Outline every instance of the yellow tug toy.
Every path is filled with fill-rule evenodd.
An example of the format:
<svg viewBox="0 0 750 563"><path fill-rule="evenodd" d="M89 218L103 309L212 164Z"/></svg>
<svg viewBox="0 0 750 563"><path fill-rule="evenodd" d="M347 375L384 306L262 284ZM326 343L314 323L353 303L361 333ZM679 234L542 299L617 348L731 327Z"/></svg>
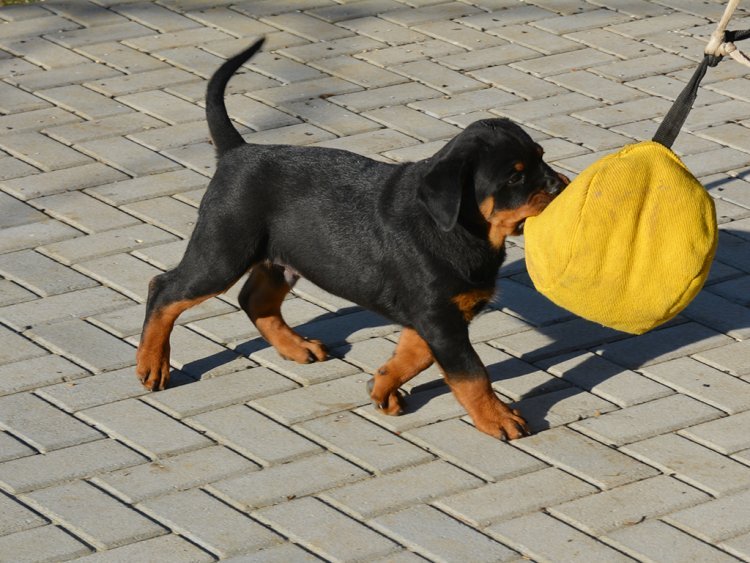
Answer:
<svg viewBox="0 0 750 563"><path fill-rule="evenodd" d="M694 102L699 84L709 66L716 66L724 54L750 66L750 62L732 43L750 36L750 31L738 32L726 31L726 25L739 0L733 0L729 4L722 20L707 47L705 57L661 124L653 140L630 145L596 162L581 173L539 216L527 219L524 227L527 269L537 290L559 305L582 317L628 333L641 334L671 319L686 307L703 287L717 248L718 236L714 203L704 188L670 149Z"/></svg>

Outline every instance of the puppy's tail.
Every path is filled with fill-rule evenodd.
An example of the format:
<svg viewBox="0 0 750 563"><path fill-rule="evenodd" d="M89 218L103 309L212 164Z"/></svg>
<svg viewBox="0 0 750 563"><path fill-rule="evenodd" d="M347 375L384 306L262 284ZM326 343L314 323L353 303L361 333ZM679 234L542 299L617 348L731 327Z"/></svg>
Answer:
<svg viewBox="0 0 750 563"><path fill-rule="evenodd" d="M219 157L230 149L244 145L244 140L232 123L228 115L224 100L224 94L227 83L235 72L261 48L265 39L260 39L247 49L228 60L214 73L208 84L206 98L206 113L210 134Z"/></svg>

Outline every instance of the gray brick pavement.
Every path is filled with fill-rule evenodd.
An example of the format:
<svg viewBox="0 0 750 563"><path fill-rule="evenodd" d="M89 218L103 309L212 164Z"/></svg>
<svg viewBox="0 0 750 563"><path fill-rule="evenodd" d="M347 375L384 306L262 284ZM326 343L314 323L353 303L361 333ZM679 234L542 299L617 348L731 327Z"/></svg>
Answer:
<svg viewBox="0 0 750 563"><path fill-rule="evenodd" d="M513 239L491 309L473 323L470 334L499 394L524 411L535 435L503 444L475 431L434 367L405 385L407 412L399 418L380 415L369 403L364 383L393 351L398 327L302 280L284 306L285 317L303 334L329 343L331 361L303 366L278 358L237 306L237 288L184 314L174 332L172 388L149 395L134 378L133 367L149 277L178 263L214 163L203 112L205 81L218 64L259 35L267 35L265 51L244 67L228 88L228 111L249 141L341 147L391 162L424 158L473 120L504 115L520 122L543 147L551 164L572 174L626 143L649 138L694 67L725 2L569 0L283 0L48 1L0 8L0 528L0 560L169 561L604 561L750 561L750 347L750 143L750 74L731 61L709 70L690 119L674 148L714 196L722 229L717 257L705 290L677 320L648 334L633 338L575 318L535 293L524 267L523 239ZM735 22L747 28L748 6L741 6Z"/></svg>

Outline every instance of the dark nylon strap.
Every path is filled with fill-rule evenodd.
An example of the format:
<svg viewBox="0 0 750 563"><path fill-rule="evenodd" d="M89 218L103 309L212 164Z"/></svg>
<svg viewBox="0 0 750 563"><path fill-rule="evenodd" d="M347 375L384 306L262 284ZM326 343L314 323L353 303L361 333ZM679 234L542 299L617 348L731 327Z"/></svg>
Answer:
<svg viewBox="0 0 750 563"><path fill-rule="evenodd" d="M665 146L670 149L685 122L697 96L697 92L701 81L705 75L708 66L716 66L721 60L722 56L705 55L686 86L677 98L661 123L652 140ZM733 42L742 40L750 37L750 30L742 31L725 31L725 42Z"/></svg>

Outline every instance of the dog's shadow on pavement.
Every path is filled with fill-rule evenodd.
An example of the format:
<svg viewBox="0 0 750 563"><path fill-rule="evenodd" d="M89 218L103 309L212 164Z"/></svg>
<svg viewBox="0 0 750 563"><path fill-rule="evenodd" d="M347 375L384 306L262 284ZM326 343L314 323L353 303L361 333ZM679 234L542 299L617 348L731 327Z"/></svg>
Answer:
<svg viewBox="0 0 750 563"><path fill-rule="evenodd" d="M732 343L730 336L750 329L750 296L745 299L713 293L711 289L722 283L740 279L750 274L750 236L745 232L722 229L717 254L706 286L686 310L671 321L643 335L635 336L602 327L564 312L548 325L531 322L540 309L557 307L532 289L526 273L515 273L510 280L499 278L499 296L492 307L529 322L529 330L513 333L511 339L528 332L540 345L526 351L504 348L504 336L493 340L493 346L511 355L507 359L486 365L494 387L513 401L513 406L521 409L534 433L549 428L556 405L584 393L597 392L597 387L624 372L671 359L683 350L688 354ZM346 338L359 331L376 332L365 338L393 332L386 319L356 306L333 313L327 313L293 328L305 337L322 339L335 353L335 357L344 358L351 348ZM255 337L228 350L186 364L181 371L190 375L181 374L176 369L173 385L186 384L242 356L247 357L270 347L261 337ZM410 388L407 404L408 411L415 411L449 390L439 379ZM543 382L535 386L509 385L516 391L506 392L503 388L515 379L545 371L549 372ZM507 284L519 284L519 280L527 290L525 299L514 300L512 295L505 297L502 288ZM574 357L581 360L558 370L549 368ZM581 417L595 414L582 412Z"/></svg>

